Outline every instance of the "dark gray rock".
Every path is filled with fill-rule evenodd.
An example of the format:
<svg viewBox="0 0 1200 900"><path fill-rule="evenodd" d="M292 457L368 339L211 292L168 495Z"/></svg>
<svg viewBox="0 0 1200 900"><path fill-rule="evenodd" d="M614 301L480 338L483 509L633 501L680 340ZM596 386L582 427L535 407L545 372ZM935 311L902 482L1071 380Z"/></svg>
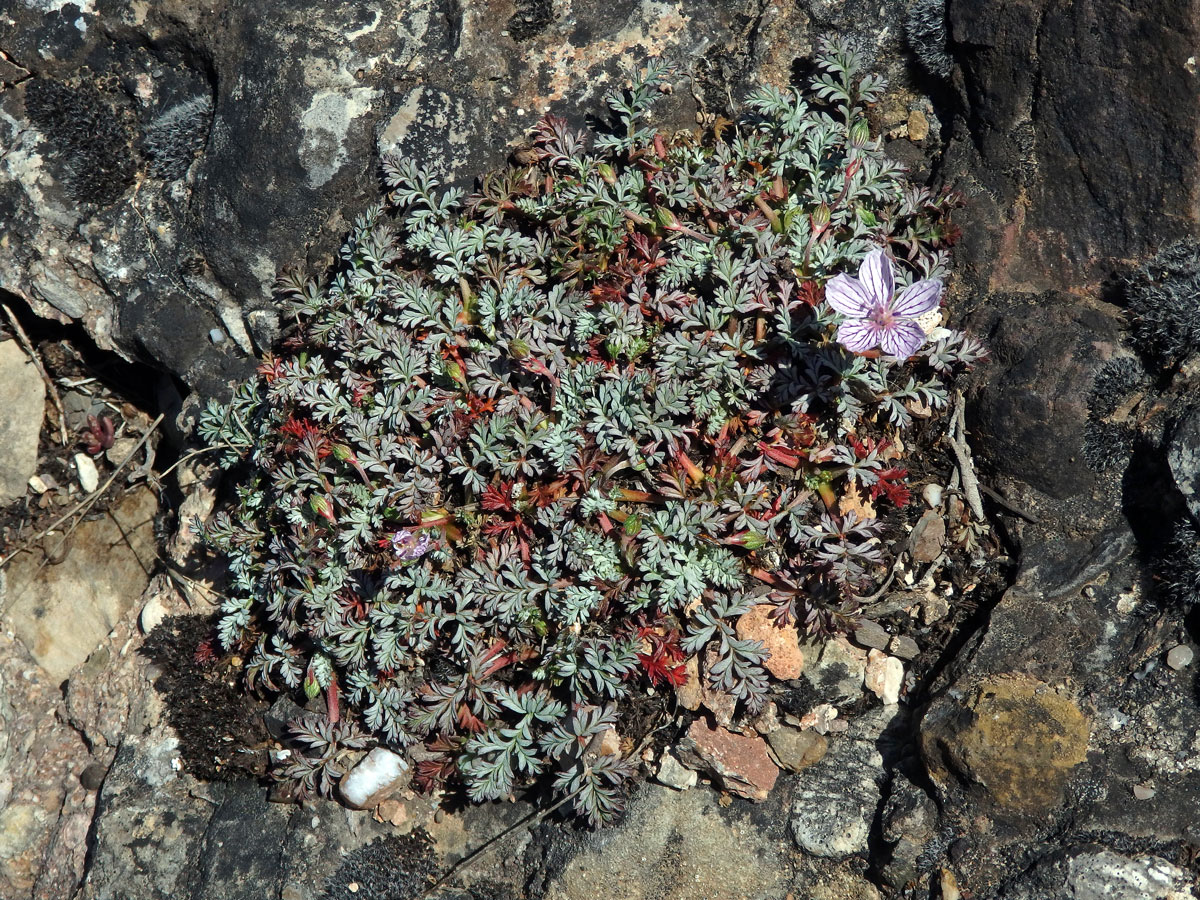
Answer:
<svg viewBox="0 0 1200 900"><path fill-rule="evenodd" d="M1083 439L1088 418L1087 393L1096 372L1120 345L1120 316L1114 307L1060 293L1015 294L990 295L987 306L970 317L969 327L987 341L993 359L982 369L981 380L988 388L979 392L967 418L974 446L1003 473L1059 500L1071 497L1088 497L1098 486L1097 476L1083 461ZM1101 499L1103 509L1111 506L1110 498Z"/></svg>
<svg viewBox="0 0 1200 900"><path fill-rule="evenodd" d="M882 877L893 887L900 887L913 880L918 874L920 857L935 836L938 820L938 811L934 800L924 791L907 778L898 774L893 781L881 813L881 833L883 840L890 844L890 857L881 868Z"/></svg>
<svg viewBox="0 0 1200 900"><path fill-rule="evenodd" d="M1125 856L1099 846L1081 845L1054 856L1018 878L997 895L997 900L1039 900L1050 897L1072 900L1189 900L1195 896L1196 881L1191 873L1159 856L1148 854Z"/></svg>
<svg viewBox="0 0 1200 900"><path fill-rule="evenodd" d="M897 749L893 735L906 731L907 715L893 706L871 711L854 720L847 732L830 740L828 751L822 759L799 774L788 825L800 851L811 856L835 859L864 854L879 812L888 766L895 762Z"/></svg>
<svg viewBox="0 0 1200 900"><path fill-rule="evenodd" d="M960 67L954 78L959 108L948 166L971 198L972 210L962 222L967 236L965 251L975 285L1035 291L1098 283L1126 260L1146 258L1165 242L1196 231L1198 212L1192 198L1200 178L1195 166L1195 121L1200 111L1190 59L1200 36L1200 19L1192 7L1167 0L1139 3L1115 0L1065 4L1036 0L996 4L981 0L951 0L947 4L951 53Z"/></svg>

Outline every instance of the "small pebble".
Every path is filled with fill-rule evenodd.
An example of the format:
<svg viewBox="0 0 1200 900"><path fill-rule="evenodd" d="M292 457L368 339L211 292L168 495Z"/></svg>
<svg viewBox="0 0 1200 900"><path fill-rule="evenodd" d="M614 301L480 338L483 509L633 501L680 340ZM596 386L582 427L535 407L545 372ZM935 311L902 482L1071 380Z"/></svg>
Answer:
<svg viewBox="0 0 1200 900"><path fill-rule="evenodd" d="M900 635L893 638L889 644L887 649L890 654L904 660L911 660L917 657L920 653L920 647L914 639L905 635Z"/></svg>
<svg viewBox="0 0 1200 900"><path fill-rule="evenodd" d="M87 494L95 491L99 484L99 474L95 464L91 457L84 453L74 455L74 461L81 487Z"/></svg>
<svg viewBox="0 0 1200 900"><path fill-rule="evenodd" d="M88 791L93 791L97 790L102 786L104 779L107 774L107 767L97 762L88 765L81 773L79 777L81 785Z"/></svg>
<svg viewBox="0 0 1200 900"><path fill-rule="evenodd" d="M1184 669L1191 664L1194 658L1194 652L1191 647L1184 645L1176 645L1167 653L1167 662L1168 666L1177 671Z"/></svg>
<svg viewBox="0 0 1200 900"><path fill-rule="evenodd" d="M934 483L926 485L922 491L922 496L927 505L932 509L940 507L943 497L943 489L941 485Z"/></svg>
<svg viewBox="0 0 1200 900"><path fill-rule="evenodd" d="M210 330L209 335L210 341L215 345L219 345L224 341L225 337L224 333L219 329L214 328Z"/></svg>
<svg viewBox="0 0 1200 900"><path fill-rule="evenodd" d="M853 640L859 645L868 649L885 649L891 637L885 628L873 620L865 619L853 633Z"/></svg>
<svg viewBox="0 0 1200 900"><path fill-rule="evenodd" d="M914 109L910 111L907 123L908 133L909 139L914 142L919 142L925 140L928 136L930 128L927 117L919 110Z"/></svg>
<svg viewBox="0 0 1200 900"><path fill-rule="evenodd" d="M168 611L161 593L155 593L145 605L140 613L139 622L143 634L148 634L166 618Z"/></svg>
<svg viewBox="0 0 1200 900"><path fill-rule="evenodd" d="M698 777L695 771L684 766L668 752L664 752L655 777L659 783L680 791L687 790L696 785Z"/></svg>
<svg viewBox="0 0 1200 900"><path fill-rule="evenodd" d="M1143 801L1148 800L1154 797L1156 793L1154 788L1147 784L1136 784L1132 790L1133 794L1137 800Z"/></svg>

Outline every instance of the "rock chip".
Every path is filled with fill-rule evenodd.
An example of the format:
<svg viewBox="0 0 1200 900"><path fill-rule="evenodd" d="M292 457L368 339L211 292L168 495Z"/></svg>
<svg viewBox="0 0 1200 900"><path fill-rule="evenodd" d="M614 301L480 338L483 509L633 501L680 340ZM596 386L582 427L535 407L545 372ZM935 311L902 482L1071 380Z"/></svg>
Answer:
<svg viewBox="0 0 1200 900"><path fill-rule="evenodd" d="M340 781L339 791L345 802L353 809L372 809L382 801L406 786L411 777L410 766L403 756L382 747L375 747Z"/></svg>
<svg viewBox="0 0 1200 900"><path fill-rule="evenodd" d="M679 749L682 761L691 766L712 773L722 788L732 793L757 801L765 800L778 777L778 769L769 757L766 743L761 737L739 735L719 726L711 727L702 719L697 719L690 727Z"/></svg>
<svg viewBox="0 0 1200 900"><path fill-rule="evenodd" d="M931 591L927 593L920 603L922 623L928 625L942 620L949 614L950 608L949 601L943 595Z"/></svg>
<svg viewBox="0 0 1200 900"><path fill-rule="evenodd" d="M1166 660L1169 667L1177 671L1184 669L1191 664L1194 658L1194 652L1191 647L1184 645L1176 645L1168 651Z"/></svg>
<svg viewBox="0 0 1200 900"><path fill-rule="evenodd" d="M769 604L758 604L740 617L736 624L736 630L739 638L757 640L763 643L769 655L764 664L768 671L777 679L785 681L799 678L804 668L804 655L800 648L798 633L794 624L779 626L770 615L774 608Z"/></svg>
<svg viewBox="0 0 1200 900"><path fill-rule="evenodd" d="M906 635L898 635L891 640L887 648L889 653L903 660L911 660L916 658L921 652L920 647L914 639Z"/></svg>
<svg viewBox="0 0 1200 900"><path fill-rule="evenodd" d="M89 494L96 490L100 481L99 473L93 459L87 453L76 453L73 459L80 485L84 492Z"/></svg>
<svg viewBox="0 0 1200 900"><path fill-rule="evenodd" d="M686 767L668 752L664 751L658 765L655 777L659 783L677 790L687 790L695 786L698 780L696 771Z"/></svg>
<svg viewBox="0 0 1200 900"><path fill-rule="evenodd" d="M941 485L935 483L931 483L924 486L922 490L922 497L926 504L932 509L940 507L943 498L944 490Z"/></svg>
<svg viewBox="0 0 1200 900"><path fill-rule="evenodd" d="M1063 792L1072 769L1086 759L1090 731L1088 721L1074 701L1054 691L1050 686L1021 673L988 677L961 700L947 696L935 701L922 720L920 741L925 764L934 783L943 791L960 786L991 805L994 817L1017 820L1042 817L1063 803Z"/></svg>
<svg viewBox="0 0 1200 900"><path fill-rule="evenodd" d="M0 342L0 447L4 448L0 456L0 504L5 504L24 495L30 478L36 473L39 440L44 412L45 386L35 366L15 340Z"/></svg>
<svg viewBox="0 0 1200 900"><path fill-rule="evenodd" d="M925 512L913 528L910 540L913 560L919 563L930 563L937 559L941 553L945 542L946 534L945 522L941 514L935 510L931 509Z"/></svg>
<svg viewBox="0 0 1200 900"><path fill-rule="evenodd" d="M866 668L866 652L850 645L845 638L839 636L815 645L806 645L805 651L808 663L803 673L804 678L816 690L817 700L834 703L856 700L861 696Z"/></svg>
<svg viewBox="0 0 1200 900"><path fill-rule="evenodd" d="M877 696L886 705L898 703L904 676L904 668L900 660L873 648L869 653L865 676L865 686Z"/></svg>
<svg viewBox="0 0 1200 900"><path fill-rule="evenodd" d="M907 123L908 135L909 140L916 142L924 141L928 137L929 131L929 123L925 115L918 108L910 111Z"/></svg>
<svg viewBox="0 0 1200 900"><path fill-rule="evenodd" d="M781 766L789 771L798 772L819 762L825 755L828 749L828 739L815 731L785 726L767 735L767 741Z"/></svg>
<svg viewBox="0 0 1200 900"><path fill-rule="evenodd" d="M884 650L887 646L892 637L883 626L872 620L864 619L860 625L855 629L852 636L855 643L865 648Z"/></svg>

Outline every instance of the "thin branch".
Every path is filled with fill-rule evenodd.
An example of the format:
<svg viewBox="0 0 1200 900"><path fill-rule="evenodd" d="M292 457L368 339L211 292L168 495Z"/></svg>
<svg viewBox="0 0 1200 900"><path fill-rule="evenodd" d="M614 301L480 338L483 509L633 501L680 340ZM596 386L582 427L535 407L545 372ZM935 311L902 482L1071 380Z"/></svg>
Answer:
<svg viewBox="0 0 1200 900"><path fill-rule="evenodd" d="M965 405L962 391L956 391L956 404L951 427L946 437L954 452L962 479L963 493L976 521L982 523L985 519L978 479L975 472L970 449L965 438Z"/></svg>
<svg viewBox="0 0 1200 900"><path fill-rule="evenodd" d="M55 384L46 371L32 343L12 311L7 304L0 304L9 321L13 327L20 342L33 362L39 374L49 391L52 402L58 414L58 420L60 443L64 446L68 445L69 440L66 424L65 410Z"/></svg>

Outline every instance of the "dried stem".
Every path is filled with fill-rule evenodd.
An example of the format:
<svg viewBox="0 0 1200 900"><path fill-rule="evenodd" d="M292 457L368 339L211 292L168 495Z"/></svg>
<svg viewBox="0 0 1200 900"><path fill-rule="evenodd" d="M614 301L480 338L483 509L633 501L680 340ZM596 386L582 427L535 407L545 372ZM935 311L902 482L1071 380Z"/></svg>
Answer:
<svg viewBox="0 0 1200 900"><path fill-rule="evenodd" d="M7 304L0 304L9 321L14 329L19 341L31 359L38 371L50 394L52 402L58 414L58 426L60 442L63 446L68 446L69 438L67 430L65 411L56 386L43 365L32 343L12 311Z"/></svg>

